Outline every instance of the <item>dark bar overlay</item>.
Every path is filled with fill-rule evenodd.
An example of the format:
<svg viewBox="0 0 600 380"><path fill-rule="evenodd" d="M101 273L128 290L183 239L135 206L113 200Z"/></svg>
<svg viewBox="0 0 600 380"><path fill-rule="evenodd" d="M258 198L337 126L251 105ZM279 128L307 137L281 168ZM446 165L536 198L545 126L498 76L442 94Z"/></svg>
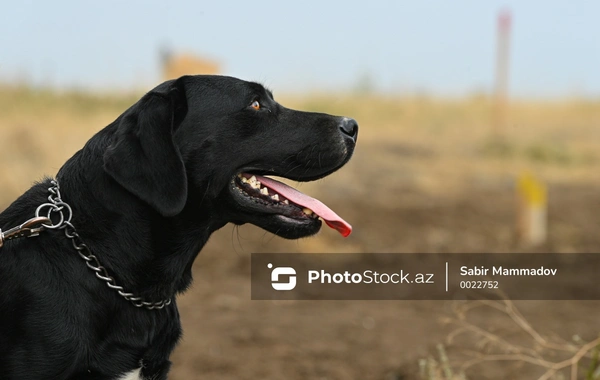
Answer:
<svg viewBox="0 0 600 380"><path fill-rule="evenodd" d="M546 300L600 300L600 254L576 254L512 253L508 254L472 253L434 254L430 253L310 254L253 253L251 260L251 297L255 300L456 300L479 299Z"/></svg>

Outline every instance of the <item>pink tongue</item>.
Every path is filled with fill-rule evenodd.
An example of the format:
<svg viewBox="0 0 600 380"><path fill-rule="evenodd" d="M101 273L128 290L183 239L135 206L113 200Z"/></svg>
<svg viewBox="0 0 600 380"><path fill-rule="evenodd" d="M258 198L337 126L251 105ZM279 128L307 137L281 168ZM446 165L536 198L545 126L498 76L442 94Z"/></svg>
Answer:
<svg viewBox="0 0 600 380"><path fill-rule="evenodd" d="M258 176L255 177L265 186L273 190L286 198L296 204L310 209L325 221L328 226L338 231L345 237L349 236L352 231L352 227L332 210L320 201L302 193L295 189L281 182L266 177Z"/></svg>

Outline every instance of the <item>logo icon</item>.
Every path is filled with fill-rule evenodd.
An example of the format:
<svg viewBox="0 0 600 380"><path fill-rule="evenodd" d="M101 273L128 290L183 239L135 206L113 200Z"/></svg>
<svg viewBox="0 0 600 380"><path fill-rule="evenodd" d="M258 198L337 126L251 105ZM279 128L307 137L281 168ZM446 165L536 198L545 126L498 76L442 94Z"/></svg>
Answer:
<svg viewBox="0 0 600 380"><path fill-rule="evenodd" d="M296 272L294 268L290 267L277 267L272 270L271 275L271 284L273 288L278 291L288 291L294 289L296 285ZM280 276L288 276L288 282L280 282ZM267 266L270 270L273 266L270 262Z"/></svg>

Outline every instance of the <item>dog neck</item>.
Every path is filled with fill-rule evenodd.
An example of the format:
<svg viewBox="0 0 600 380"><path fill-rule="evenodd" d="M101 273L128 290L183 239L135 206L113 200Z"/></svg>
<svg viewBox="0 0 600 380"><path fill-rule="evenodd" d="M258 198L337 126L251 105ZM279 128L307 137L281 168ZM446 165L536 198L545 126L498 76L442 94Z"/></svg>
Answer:
<svg viewBox="0 0 600 380"><path fill-rule="evenodd" d="M73 223L82 239L121 286L147 300L154 301L171 298L188 288L192 280L191 268L196 257L212 233L226 223L215 219L213 210L209 209L210 199L198 198L191 194L186 206L180 214L169 218L162 217L150 207L117 184L102 168L102 157L103 147L94 146L92 139L88 145L69 160L59 172L58 177L64 201L70 204L73 210Z"/></svg>

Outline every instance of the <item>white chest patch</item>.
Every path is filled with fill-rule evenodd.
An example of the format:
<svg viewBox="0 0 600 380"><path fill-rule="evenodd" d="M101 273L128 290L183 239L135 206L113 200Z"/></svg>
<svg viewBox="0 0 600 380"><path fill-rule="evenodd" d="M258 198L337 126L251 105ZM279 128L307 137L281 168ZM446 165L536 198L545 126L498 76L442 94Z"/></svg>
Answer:
<svg viewBox="0 0 600 380"><path fill-rule="evenodd" d="M116 380L144 380L141 374L141 368L137 368L139 369L134 370L123 375Z"/></svg>

